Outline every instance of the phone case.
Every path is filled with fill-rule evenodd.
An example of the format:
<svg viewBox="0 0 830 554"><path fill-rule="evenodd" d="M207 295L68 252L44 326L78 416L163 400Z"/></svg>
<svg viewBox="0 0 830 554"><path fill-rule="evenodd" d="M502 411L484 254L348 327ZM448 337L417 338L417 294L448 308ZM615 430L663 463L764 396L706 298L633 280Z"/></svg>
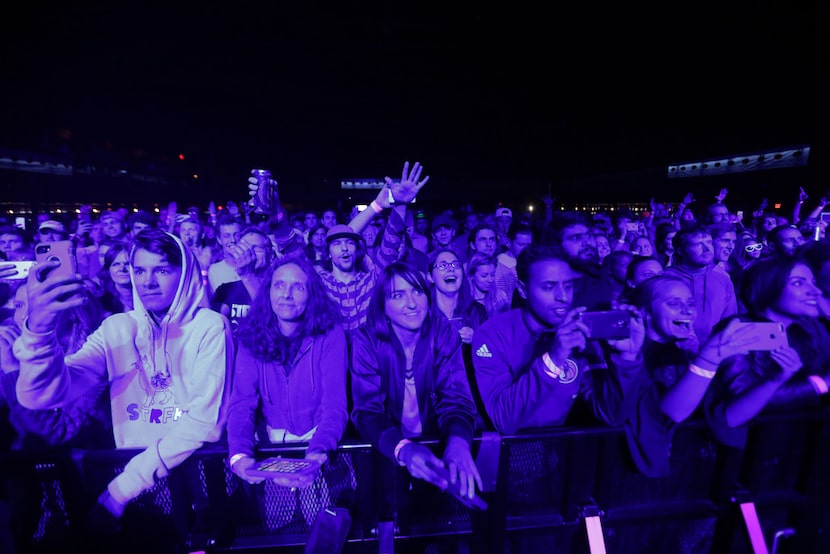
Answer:
<svg viewBox="0 0 830 554"><path fill-rule="evenodd" d="M313 460L273 457L262 460L246 470L247 475L269 478L273 478L282 475L301 475L313 474L319 469L321 464Z"/></svg>
<svg viewBox="0 0 830 554"><path fill-rule="evenodd" d="M747 346L748 350L755 351L767 351L776 349L782 347L788 346L788 341L785 329L782 324L773 322L744 322L737 325L736 331L742 327L747 327L752 330L747 339L752 341Z"/></svg>
<svg viewBox="0 0 830 554"><path fill-rule="evenodd" d="M35 248L36 260L39 265L51 261L56 260L60 262L60 265L49 272L61 275L62 278L67 279L75 278L77 271L77 266L75 254L75 247L72 241L67 240L48 243L40 243Z"/></svg>

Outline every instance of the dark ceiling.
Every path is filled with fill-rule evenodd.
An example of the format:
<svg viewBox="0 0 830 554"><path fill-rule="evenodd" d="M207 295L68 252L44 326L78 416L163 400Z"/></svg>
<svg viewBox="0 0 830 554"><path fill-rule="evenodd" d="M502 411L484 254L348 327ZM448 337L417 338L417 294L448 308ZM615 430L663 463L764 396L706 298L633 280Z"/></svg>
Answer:
<svg viewBox="0 0 830 554"><path fill-rule="evenodd" d="M535 186L579 176L649 168L702 156L728 154L792 144L827 143L830 53L827 2L746 2L690 3L633 8L630 3L584 3L564 8L553 2L536 7L485 7L482 3L434 7L419 3L341 3L334 11L295 3L268 8L240 3L171 8L126 7L111 3L97 8L24 6L3 24L4 88L2 143L11 147L52 147L56 129L71 130L70 147L79 152L104 143L114 150L155 156L185 153L188 166L203 175L205 186L218 187L245 175L250 167L267 165L285 182L312 183L349 177L379 177L397 172L403 159L421 160L437 183L475 194L508 184Z"/></svg>

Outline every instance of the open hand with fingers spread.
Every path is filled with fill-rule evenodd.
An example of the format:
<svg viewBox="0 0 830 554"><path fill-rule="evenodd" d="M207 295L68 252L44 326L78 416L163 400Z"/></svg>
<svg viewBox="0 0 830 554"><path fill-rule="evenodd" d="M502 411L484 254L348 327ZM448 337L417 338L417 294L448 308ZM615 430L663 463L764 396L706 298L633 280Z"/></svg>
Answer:
<svg viewBox="0 0 830 554"><path fill-rule="evenodd" d="M408 160L403 166L401 181L394 181L389 176L385 177L385 182L390 189L395 203L410 203L414 200L421 189L429 180L428 175L421 179L423 168L418 161L410 168Z"/></svg>

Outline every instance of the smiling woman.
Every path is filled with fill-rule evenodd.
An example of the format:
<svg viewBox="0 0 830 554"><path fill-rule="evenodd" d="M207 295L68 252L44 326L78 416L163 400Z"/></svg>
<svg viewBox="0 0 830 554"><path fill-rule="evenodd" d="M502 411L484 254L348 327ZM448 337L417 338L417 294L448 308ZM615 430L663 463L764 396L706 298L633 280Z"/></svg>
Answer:
<svg viewBox="0 0 830 554"><path fill-rule="evenodd" d="M390 460L407 469L410 475L444 489L452 482L459 482L459 493L472 498L477 487L481 489L481 479L470 452L475 420L475 409L463 361L459 333L453 331L444 314L435 315L427 282L417 269L405 263L397 262L386 267L376 285L365 324L355 336L352 363L354 408L352 418L359 432ZM413 443L408 439L423 436L440 435L447 443L440 459L425 446Z"/></svg>
<svg viewBox="0 0 830 554"><path fill-rule="evenodd" d="M757 262L748 269L742 282L741 296L749 314L741 319L757 322L775 322L785 327L788 344L771 350L758 348L724 360L720 367L707 403L706 414L717 437L727 445L740 447L745 443L747 426L761 411L811 407L826 405L828 388L830 381L830 335L820 319L819 302L821 294L812 271L806 263L794 258L776 257Z"/></svg>

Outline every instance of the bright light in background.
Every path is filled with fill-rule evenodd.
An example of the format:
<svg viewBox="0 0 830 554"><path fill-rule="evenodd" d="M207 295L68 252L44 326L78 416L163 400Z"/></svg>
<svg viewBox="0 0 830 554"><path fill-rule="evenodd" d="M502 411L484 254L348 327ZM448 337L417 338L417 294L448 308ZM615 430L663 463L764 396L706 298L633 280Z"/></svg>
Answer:
<svg viewBox="0 0 830 554"><path fill-rule="evenodd" d="M775 203L774 205L774 209L781 209L782 204L780 203Z"/></svg>
<svg viewBox="0 0 830 554"><path fill-rule="evenodd" d="M154 210L155 213L159 213L159 211L160 211L158 207L155 207Z"/></svg>
<svg viewBox="0 0 830 554"><path fill-rule="evenodd" d="M185 157L183 153L181 153L178 155L178 159L182 161L186 158Z"/></svg>
<svg viewBox="0 0 830 554"><path fill-rule="evenodd" d="M199 178L198 174L193 174L193 179L197 179Z"/></svg>
<svg viewBox="0 0 830 554"><path fill-rule="evenodd" d="M533 206L532 204L528 206L528 210L529 212L533 212L534 207Z"/></svg>

